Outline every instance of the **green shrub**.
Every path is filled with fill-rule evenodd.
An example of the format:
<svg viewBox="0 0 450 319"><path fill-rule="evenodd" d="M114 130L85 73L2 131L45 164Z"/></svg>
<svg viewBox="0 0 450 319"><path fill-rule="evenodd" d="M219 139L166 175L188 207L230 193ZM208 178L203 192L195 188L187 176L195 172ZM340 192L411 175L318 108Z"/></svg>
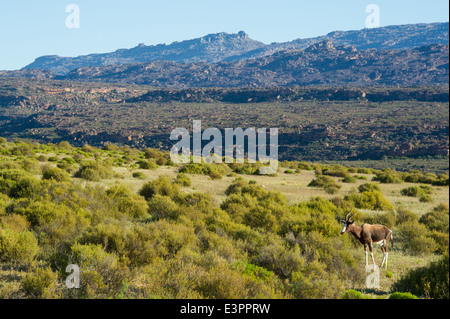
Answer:
<svg viewBox="0 0 450 319"><path fill-rule="evenodd" d="M426 194L422 194L419 198L419 201L424 203L428 203L433 201L432 197L430 195Z"/></svg>
<svg viewBox="0 0 450 319"><path fill-rule="evenodd" d="M59 149L67 150L71 150L72 148L71 144L69 142L65 141L62 141L57 145Z"/></svg>
<svg viewBox="0 0 450 319"><path fill-rule="evenodd" d="M358 174L372 174L372 170L368 168L358 168L357 171Z"/></svg>
<svg viewBox="0 0 450 319"><path fill-rule="evenodd" d="M344 178L349 176L349 173L347 169L343 167L333 167L329 168L326 168L322 169L322 174L325 175Z"/></svg>
<svg viewBox="0 0 450 319"><path fill-rule="evenodd" d="M132 175L133 178L141 179L145 179L145 174L141 172L133 172Z"/></svg>
<svg viewBox="0 0 450 319"><path fill-rule="evenodd" d="M405 250L409 253L413 255L424 255L432 253L437 249L436 243L433 239L429 237L427 229L424 225L417 222L406 222L398 226L398 230L399 238L402 243Z"/></svg>
<svg viewBox="0 0 450 319"><path fill-rule="evenodd" d="M43 177L41 177L45 180L53 180L59 182L65 182L70 180L70 178L69 174L65 171L59 168L55 167L44 167L43 170Z"/></svg>
<svg viewBox="0 0 450 319"><path fill-rule="evenodd" d="M328 299L336 299L343 295L343 283L339 280L335 274L328 273L324 264L315 260L299 271L297 271L292 274L292 287L294 298L305 299L317 299L321 298Z"/></svg>
<svg viewBox="0 0 450 319"><path fill-rule="evenodd" d="M13 185L10 189L9 196L13 198L32 198L37 195L39 194L42 189L42 187L41 182L37 179L33 177L25 177L21 179L20 179L15 183Z"/></svg>
<svg viewBox="0 0 450 319"><path fill-rule="evenodd" d="M406 293L398 292L394 292L396 293L392 293L389 297L389 299L419 299L418 297L408 292Z"/></svg>
<svg viewBox="0 0 450 319"><path fill-rule="evenodd" d="M341 298L344 299L371 299L370 297L366 296L365 296L360 292L355 290L349 289L351 290L348 290L343 294Z"/></svg>
<svg viewBox="0 0 450 319"><path fill-rule="evenodd" d="M401 190L401 194L404 196L415 197L420 197L426 195L430 195L432 192L432 188L429 186L422 185L420 186L415 186L406 188Z"/></svg>
<svg viewBox="0 0 450 319"><path fill-rule="evenodd" d="M117 255L105 252L101 245L87 244L89 245L74 244L71 248L71 258L70 262L79 266L80 270L80 287L77 292L81 298L109 298L114 297L121 292L122 284L126 279L128 275L127 269L120 265Z"/></svg>
<svg viewBox="0 0 450 319"><path fill-rule="evenodd" d="M17 262L22 264L26 264L31 262L35 257L38 252L38 244L37 240L32 232L27 231L23 231L19 232L13 230L7 229L0 229L0 262Z"/></svg>
<svg viewBox="0 0 450 319"><path fill-rule="evenodd" d="M420 217L419 221L423 224L430 230L435 230L444 233L449 233L449 216L448 205L446 210L441 208L444 206L437 206L436 208Z"/></svg>
<svg viewBox="0 0 450 319"><path fill-rule="evenodd" d="M437 299L449 299L449 256L445 254L439 261L433 262L426 266L414 269L409 272L393 285L393 291L408 292L420 297Z"/></svg>
<svg viewBox="0 0 450 319"><path fill-rule="evenodd" d="M444 178L436 180L431 184L434 186L449 186L449 179L447 175L447 178Z"/></svg>
<svg viewBox="0 0 450 319"><path fill-rule="evenodd" d="M419 215L409 210L403 208L399 208L397 211L397 223L400 224L412 222L417 222L419 219Z"/></svg>
<svg viewBox="0 0 450 319"><path fill-rule="evenodd" d="M122 185L115 185L108 189L107 193L114 201L114 205L119 211L128 215L134 218L139 218L144 216L147 212L148 207L147 203L144 198L133 194L131 192L128 188Z"/></svg>
<svg viewBox="0 0 450 319"><path fill-rule="evenodd" d="M391 229L395 226L396 220L396 216L394 212L392 211L388 211L390 212L374 214L369 214L364 217L364 222L370 224L380 224L385 226Z"/></svg>
<svg viewBox="0 0 450 319"><path fill-rule="evenodd" d="M25 217L18 214L9 214L11 215L6 215L2 217L0 217L0 227L4 227L17 232L20 232L29 230L30 226L30 224Z"/></svg>
<svg viewBox="0 0 450 319"><path fill-rule="evenodd" d="M142 160L138 162L138 164L140 169L145 169L154 170L158 168L158 165L152 160Z"/></svg>
<svg viewBox="0 0 450 319"><path fill-rule="evenodd" d="M314 187L323 188L327 193L331 194L335 194L341 187L332 177L322 175L311 181L308 185L308 187Z"/></svg>
<svg viewBox="0 0 450 319"><path fill-rule="evenodd" d="M178 185L179 184L184 187L189 187L192 185L192 181L190 177L187 174L183 173L179 173L176 178L175 181Z"/></svg>
<svg viewBox="0 0 450 319"><path fill-rule="evenodd" d="M389 173L379 173L371 180L376 181L377 181L381 183L390 184L397 184L402 182L402 180L399 176Z"/></svg>
<svg viewBox="0 0 450 319"><path fill-rule="evenodd" d="M223 175L216 171L212 171L207 175L213 180L217 180L222 179Z"/></svg>
<svg viewBox="0 0 450 319"><path fill-rule="evenodd" d="M381 189L379 185L375 183L364 183L358 187L358 191L361 193L369 191L381 191Z"/></svg>
<svg viewBox="0 0 450 319"><path fill-rule="evenodd" d="M176 203L169 197L156 194L148 201L148 211L154 218L159 219L165 218L174 219L178 218L180 212Z"/></svg>
<svg viewBox="0 0 450 319"><path fill-rule="evenodd" d="M352 202L356 208L362 209L366 209L384 211L390 211L394 210L394 206L387 200L381 192L377 191L366 191L360 194L354 193L344 196L344 200Z"/></svg>
<svg viewBox="0 0 450 319"><path fill-rule="evenodd" d="M235 173L243 175L255 175L259 174L259 167L262 166L258 163L251 164L247 163L232 163L234 164L230 164L230 167Z"/></svg>
<svg viewBox="0 0 450 319"><path fill-rule="evenodd" d="M205 163L189 163L179 169L179 173L194 174L209 175L213 179L218 179L222 178L221 176L229 174L231 172L230 168L226 165L222 163L218 164L212 163L211 164Z"/></svg>
<svg viewBox="0 0 450 319"><path fill-rule="evenodd" d="M347 176L343 178L342 181L342 182L347 183L356 183L357 181L357 179L355 177L351 176Z"/></svg>
<svg viewBox="0 0 450 319"><path fill-rule="evenodd" d="M148 200L152 198L153 196L157 194L166 196L173 197L179 193L180 189L180 184L172 183L169 177L164 175L159 177L155 180L144 184L139 193L142 197L143 196Z"/></svg>
<svg viewBox="0 0 450 319"><path fill-rule="evenodd" d="M21 287L25 294L26 298L39 299L59 299L61 295L57 288L58 284L58 278L57 273L53 272L49 267L45 268L34 267L24 276L21 282Z"/></svg>
<svg viewBox="0 0 450 319"><path fill-rule="evenodd" d="M75 177L84 179L90 181L99 181L102 179L111 178L114 174L110 166L101 161L97 160L98 161L91 161L86 163L81 166L79 170L75 173Z"/></svg>
<svg viewBox="0 0 450 319"><path fill-rule="evenodd" d="M157 159L163 156L163 153L155 149L151 149L149 148L145 150L144 153L145 158L150 159Z"/></svg>
<svg viewBox="0 0 450 319"><path fill-rule="evenodd" d="M77 169L72 165L66 162L62 162L57 164L57 168L61 169L71 174Z"/></svg>
<svg viewBox="0 0 450 319"><path fill-rule="evenodd" d="M34 155L34 151L33 150L29 145L25 144L19 144L19 145L12 147L10 150L11 155L16 156L32 156Z"/></svg>

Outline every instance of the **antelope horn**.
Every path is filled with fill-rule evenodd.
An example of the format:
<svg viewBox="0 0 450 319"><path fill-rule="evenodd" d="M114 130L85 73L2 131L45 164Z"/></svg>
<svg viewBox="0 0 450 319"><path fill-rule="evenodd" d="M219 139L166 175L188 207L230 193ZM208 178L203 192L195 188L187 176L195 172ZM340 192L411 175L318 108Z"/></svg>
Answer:
<svg viewBox="0 0 450 319"><path fill-rule="evenodd" d="M346 219L345 220L347 221L357 213L352 214L354 209L352 209L352 211L346 215Z"/></svg>

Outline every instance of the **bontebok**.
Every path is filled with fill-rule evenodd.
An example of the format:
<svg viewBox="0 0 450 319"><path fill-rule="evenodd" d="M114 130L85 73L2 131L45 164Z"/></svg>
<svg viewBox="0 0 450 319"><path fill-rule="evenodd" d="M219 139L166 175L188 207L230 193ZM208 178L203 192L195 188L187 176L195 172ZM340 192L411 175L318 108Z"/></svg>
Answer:
<svg viewBox="0 0 450 319"><path fill-rule="evenodd" d="M385 226L381 225L376 225L364 224L360 227L354 224L354 220L350 220L355 214L353 211L347 214L345 220L342 221L344 225L341 231L341 236L348 232L352 233L364 246L365 251L365 255L366 267L368 264L368 258L367 245L370 251L373 264L375 265L375 262L373 254L373 244L379 244L381 249L383 253L383 260L381 264L380 269L385 263L386 269L388 264L388 244L391 239L393 240L392 231Z"/></svg>

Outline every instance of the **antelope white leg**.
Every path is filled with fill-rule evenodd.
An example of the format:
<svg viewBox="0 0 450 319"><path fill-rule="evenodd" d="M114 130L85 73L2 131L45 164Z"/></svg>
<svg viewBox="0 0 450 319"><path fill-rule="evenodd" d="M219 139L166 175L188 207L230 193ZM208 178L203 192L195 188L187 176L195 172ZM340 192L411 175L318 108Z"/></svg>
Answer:
<svg viewBox="0 0 450 319"><path fill-rule="evenodd" d="M371 256L373 264L375 265L375 262L373 252L371 252Z"/></svg>
<svg viewBox="0 0 450 319"><path fill-rule="evenodd" d="M369 252L365 251L365 258L366 266L368 266L368 253Z"/></svg>
<svg viewBox="0 0 450 319"><path fill-rule="evenodd" d="M386 258L386 253L383 252L383 258L380 268L382 268L385 262Z"/></svg>
<svg viewBox="0 0 450 319"><path fill-rule="evenodd" d="M386 253L386 270L388 267L388 253Z"/></svg>

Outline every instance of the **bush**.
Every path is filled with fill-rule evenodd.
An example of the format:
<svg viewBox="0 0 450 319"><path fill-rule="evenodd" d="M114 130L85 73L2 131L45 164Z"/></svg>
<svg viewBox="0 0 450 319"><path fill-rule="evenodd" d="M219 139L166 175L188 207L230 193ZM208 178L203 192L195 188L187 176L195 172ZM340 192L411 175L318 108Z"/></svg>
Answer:
<svg viewBox="0 0 450 319"><path fill-rule="evenodd" d="M381 189L379 185L375 183L364 183L358 187L358 191L361 193L369 191L381 191Z"/></svg>
<svg viewBox="0 0 450 319"><path fill-rule="evenodd" d="M358 168L357 171L358 174L372 174L372 170L368 168Z"/></svg>
<svg viewBox="0 0 450 319"><path fill-rule="evenodd" d="M415 186L406 188L401 190L401 194L404 196L415 197L419 197L432 194L432 188L429 186L421 185L423 186Z"/></svg>
<svg viewBox="0 0 450 319"><path fill-rule="evenodd" d="M145 174L144 174L141 172L133 172L132 175L133 178L141 179L145 179Z"/></svg>
<svg viewBox="0 0 450 319"><path fill-rule="evenodd" d="M370 224L380 224L385 226L391 229L395 226L396 221L396 217L393 211L391 211L386 213L374 214L366 215L364 218L364 222Z"/></svg>
<svg viewBox="0 0 450 319"><path fill-rule="evenodd" d="M350 289L351 290L348 290L343 294L341 298L344 299L371 299L370 297L364 296L361 292Z"/></svg>
<svg viewBox="0 0 450 319"><path fill-rule="evenodd" d="M148 201L148 207L149 207L148 211L154 218L159 219L163 218L176 219L178 218L179 212L177 204L169 197L156 194Z"/></svg>
<svg viewBox="0 0 450 319"><path fill-rule="evenodd" d="M344 196L344 200L352 202L356 208L363 209L375 210L384 211L393 211L394 207L384 196L381 192L377 191L366 191L360 194L354 193Z"/></svg>
<svg viewBox="0 0 450 319"><path fill-rule="evenodd" d="M419 299L418 297L408 292L409 293L394 292L396 293L392 293L389 297L389 299Z"/></svg>
<svg viewBox="0 0 450 319"><path fill-rule="evenodd" d="M387 173L379 173L371 180L376 181L377 181L381 183L390 184L398 184L402 182L402 179L398 176L393 174Z"/></svg>
<svg viewBox="0 0 450 319"><path fill-rule="evenodd" d="M409 210L403 208L399 208L397 211L397 223L400 224L413 222L413 223L418 221L419 220L419 216L415 213Z"/></svg>
<svg viewBox="0 0 450 319"><path fill-rule="evenodd" d="M449 299L449 256L445 255L438 261L431 263L427 266L415 269L412 270L395 283L393 287L394 291L409 292L419 297L438 299Z"/></svg>
<svg viewBox="0 0 450 319"><path fill-rule="evenodd" d="M57 280L57 273L54 273L49 267L45 268L41 268L35 267L28 272L23 278L21 282L21 287L24 292L26 297L36 299L56 299L60 298L60 294L57 290L58 281Z"/></svg>
<svg viewBox="0 0 450 319"><path fill-rule="evenodd" d="M145 169L154 170L158 168L158 165L152 160L142 160L138 162L138 164L140 169Z"/></svg>
<svg viewBox="0 0 450 319"><path fill-rule="evenodd" d="M114 175L112 170L110 166L98 160L94 162L89 162L81 166L79 170L75 173L74 177L81 178L90 181L99 181L102 179L110 178Z"/></svg>
<svg viewBox="0 0 450 319"><path fill-rule="evenodd" d="M9 214L11 215L7 215L0 218L0 227L3 226L13 231L20 232L29 230L30 226L30 224L25 217L18 214Z"/></svg>
<svg viewBox="0 0 450 319"><path fill-rule="evenodd" d="M155 149L149 149L151 148L144 150L144 154L145 158L150 159L155 159L155 160L163 156L163 153Z"/></svg>
<svg viewBox="0 0 450 319"><path fill-rule="evenodd" d="M432 253L437 249L436 243L432 238L428 237L428 233L427 229L424 225L417 222L408 222L402 224L398 226L398 231L399 237L402 243L405 250L412 255L424 255Z"/></svg>
<svg viewBox="0 0 450 319"><path fill-rule="evenodd" d="M449 233L449 213L448 208L443 210L442 206L438 206L432 211L425 214L420 217L419 222L423 224L430 230L435 230L444 233Z"/></svg>
<svg viewBox="0 0 450 319"><path fill-rule="evenodd" d="M343 295L343 283L339 281L336 275L326 272L326 265L315 260L301 270L292 274L293 295L297 298L302 299L336 299Z"/></svg>
<svg viewBox="0 0 450 319"><path fill-rule="evenodd" d="M342 181L342 182L347 183L356 183L357 181L357 179L355 177L351 176L347 176L343 178Z"/></svg>
<svg viewBox="0 0 450 319"><path fill-rule="evenodd" d="M38 251L38 242L33 233L28 231L24 231L18 232L13 230L7 229L0 229L0 262L17 262L22 264L26 264L31 262L35 257Z"/></svg>
<svg viewBox="0 0 450 319"><path fill-rule="evenodd" d="M340 177L344 178L349 176L349 173L347 169L343 167L333 167L329 168L326 168L322 169L322 175L334 176L335 177Z"/></svg>
<svg viewBox="0 0 450 319"><path fill-rule="evenodd" d="M184 187L189 187L192 185L192 181L190 177L188 175L183 173L179 173L176 178L175 181L175 183L179 184Z"/></svg>
<svg viewBox="0 0 450 319"><path fill-rule="evenodd" d="M55 167L46 167L44 168L43 169L43 179L46 180L53 180L59 182L65 182L70 180L70 178L69 174L65 171L59 168Z"/></svg>
<svg viewBox="0 0 450 319"><path fill-rule="evenodd" d="M180 184L172 183L169 177L162 175L164 176L159 176L156 180L146 183L141 189L139 193L142 197L143 195L147 201L153 197L153 196L157 194L166 196L173 197L179 193L180 189Z"/></svg>
<svg viewBox="0 0 450 319"><path fill-rule="evenodd" d="M433 201L432 197L430 195L426 194L422 194L419 198L419 201L424 203L428 203Z"/></svg>
<svg viewBox="0 0 450 319"><path fill-rule="evenodd" d="M37 195L39 194L42 189L42 187L41 182L37 179L33 177L24 177L16 182L11 188L9 194L10 197L15 198L32 198Z"/></svg>
<svg viewBox="0 0 450 319"><path fill-rule="evenodd" d="M449 186L449 179L447 175L447 178L445 178L439 179L433 182L432 185L435 186Z"/></svg>
<svg viewBox="0 0 450 319"><path fill-rule="evenodd" d="M129 189L122 185L115 185L108 189L107 193L114 201L115 207L121 212L126 214L134 218L139 218L144 216L147 212L148 207L147 203L144 198L138 196L131 193Z"/></svg>
<svg viewBox="0 0 450 319"><path fill-rule="evenodd" d="M127 279L127 269L120 265L118 257L114 254L105 252L101 245L92 245L94 244L83 245L76 243L71 248L71 263L78 265L80 269L80 288L77 292L81 298L109 298L114 297L121 292L122 284Z"/></svg>
<svg viewBox="0 0 450 319"><path fill-rule="evenodd" d="M331 177L322 175L311 181L308 185L308 187L314 187L323 188L327 193L331 194L335 194L341 187L341 186L337 184L335 180Z"/></svg>

